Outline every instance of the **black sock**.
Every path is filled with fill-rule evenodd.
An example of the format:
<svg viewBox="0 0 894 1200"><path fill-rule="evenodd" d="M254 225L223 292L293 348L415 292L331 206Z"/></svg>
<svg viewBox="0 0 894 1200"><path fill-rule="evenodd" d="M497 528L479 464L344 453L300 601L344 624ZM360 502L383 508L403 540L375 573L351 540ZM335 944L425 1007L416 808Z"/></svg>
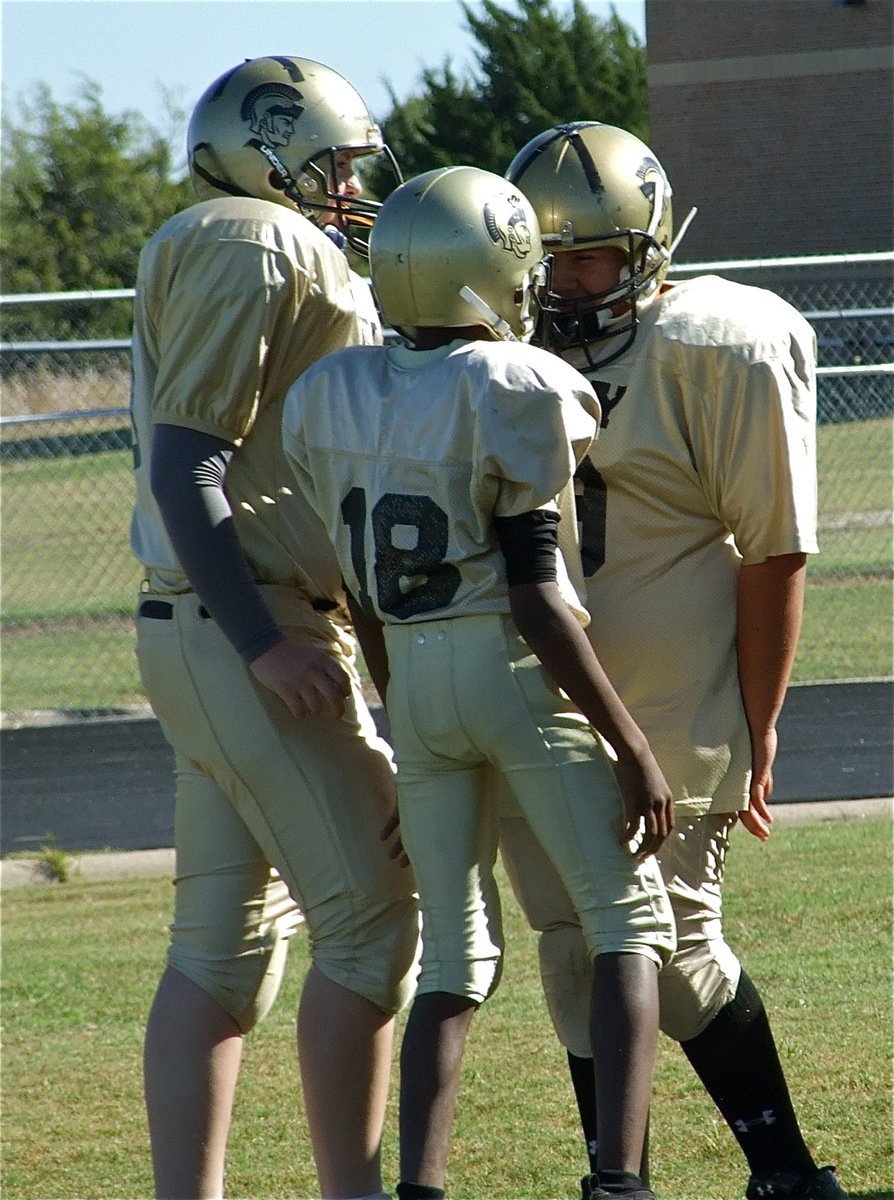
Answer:
<svg viewBox="0 0 894 1200"><path fill-rule="evenodd" d="M396 1188L398 1200L445 1200L446 1193L445 1189L438 1188L411 1182L399 1182Z"/></svg>
<svg viewBox="0 0 894 1200"><path fill-rule="evenodd" d="M590 1172L595 1173L597 1169L597 1156L598 1148L596 1114L596 1100L594 1067L592 1058L582 1058L574 1055L569 1051L567 1055L569 1068L590 1164Z"/></svg>
<svg viewBox="0 0 894 1200"><path fill-rule="evenodd" d="M737 1139L754 1175L764 1178L780 1170L790 1170L803 1175L817 1168L802 1137L767 1016L761 998L749 977L742 971L735 996L701 1034L680 1045L712 1099Z"/></svg>
<svg viewBox="0 0 894 1200"><path fill-rule="evenodd" d="M582 1058L567 1052L567 1057L589 1160L591 1174L596 1174L598 1169L598 1144L595 1079L594 1064L591 1058ZM649 1127L647 1123L640 1169L641 1187L649 1188L650 1173L649 1160Z"/></svg>

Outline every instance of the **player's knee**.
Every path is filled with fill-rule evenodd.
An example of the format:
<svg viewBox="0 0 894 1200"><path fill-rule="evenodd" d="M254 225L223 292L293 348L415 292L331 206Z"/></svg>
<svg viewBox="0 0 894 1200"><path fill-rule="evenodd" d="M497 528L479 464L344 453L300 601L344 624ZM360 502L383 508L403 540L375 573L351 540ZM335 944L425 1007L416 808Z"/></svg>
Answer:
<svg viewBox="0 0 894 1200"><path fill-rule="evenodd" d="M207 993L232 1017L243 1034L247 1034L269 1013L280 989L288 951L289 941L295 926L284 927L281 923L273 923L257 940L251 950L229 956L201 953L195 949L175 942L171 945L168 956L169 963Z"/></svg>
<svg viewBox="0 0 894 1200"><path fill-rule="evenodd" d="M396 1013L409 1002L415 989L419 947L419 919L417 903L413 894L378 904L372 902L363 908L361 919L343 920L327 920L323 913L316 913L311 950L314 963L329 979L350 991L365 998L387 1013Z"/></svg>
<svg viewBox="0 0 894 1200"><path fill-rule="evenodd" d="M590 1057L589 1015L593 973L592 962L580 925L554 925L542 933L539 941L539 955L542 986L551 1020L560 1043L573 1054L579 1057Z"/></svg>
<svg viewBox="0 0 894 1200"><path fill-rule="evenodd" d="M661 1029L666 1035L679 1042L687 1041L699 1035L734 997L740 973L740 963L724 941L702 941L693 945L681 947L671 961L659 974L660 1018Z"/></svg>
<svg viewBox="0 0 894 1200"><path fill-rule="evenodd" d="M470 999L477 1005L482 1004L494 994L501 980L503 959L501 954L471 958L433 958L427 961L424 957L420 965L417 994L445 993Z"/></svg>

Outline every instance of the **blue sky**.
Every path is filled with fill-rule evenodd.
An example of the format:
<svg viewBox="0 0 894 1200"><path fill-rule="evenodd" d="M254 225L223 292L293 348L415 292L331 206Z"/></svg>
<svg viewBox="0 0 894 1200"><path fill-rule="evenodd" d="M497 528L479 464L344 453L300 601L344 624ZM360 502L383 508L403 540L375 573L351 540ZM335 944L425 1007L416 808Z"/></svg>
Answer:
<svg viewBox="0 0 894 1200"><path fill-rule="evenodd" d="M82 75L101 85L105 110L113 114L136 109L164 134L171 133L162 94L166 88L181 107L189 110L209 83L245 57L290 53L324 61L347 76L364 96L376 117L382 119L391 108L385 80L401 101L413 92L424 67L440 67L448 57L458 69L471 65L475 41L468 32L459 0L3 0L0 16L2 43L2 93L5 112L17 116L19 98L26 98L39 80L48 84L57 102L72 101ZM615 11L645 40L644 0L615 0ZM609 16L611 3L586 0L588 6L600 19ZM565 0L553 0L561 11Z"/></svg>

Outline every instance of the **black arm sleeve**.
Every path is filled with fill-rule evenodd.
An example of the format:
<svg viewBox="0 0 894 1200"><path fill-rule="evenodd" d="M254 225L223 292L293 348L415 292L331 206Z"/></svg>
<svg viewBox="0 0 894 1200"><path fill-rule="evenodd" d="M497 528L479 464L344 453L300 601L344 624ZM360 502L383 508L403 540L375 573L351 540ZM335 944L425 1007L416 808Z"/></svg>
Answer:
<svg viewBox="0 0 894 1200"><path fill-rule="evenodd" d="M235 451L233 444L214 436L183 427L160 424L154 430L151 467L151 487L179 561L200 599L245 662L249 663L283 639L283 635L254 582L235 530L230 505L224 488L225 474Z"/></svg>
<svg viewBox="0 0 894 1200"><path fill-rule="evenodd" d="M557 580L556 559L559 513L538 509L512 517L494 518L494 525L500 547L506 563L507 580L509 587L529 583L552 582Z"/></svg>

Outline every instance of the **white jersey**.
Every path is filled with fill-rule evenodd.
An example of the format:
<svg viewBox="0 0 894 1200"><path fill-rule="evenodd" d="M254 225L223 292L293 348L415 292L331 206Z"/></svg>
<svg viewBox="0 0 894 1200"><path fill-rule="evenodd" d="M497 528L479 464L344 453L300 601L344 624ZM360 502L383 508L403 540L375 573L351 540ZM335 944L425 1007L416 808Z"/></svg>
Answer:
<svg viewBox="0 0 894 1200"><path fill-rule="evenodd" d="M153 427L162 422L217 435L240 447L225 477L236 529L256 582L294 585L316 599L342 596L340 575L329 541L316 515L295 492L281 446L281 415L286 389L318 357L342 346L381 340L381 329L366 283L349 270L345 257L321 231L296 212L264 200L234 197L206 200L176 214L149 240L140 258L134 321L132 410L136 475L136 501L131 530L132 548L148 574L153 591L183 592L191 587L173 551L148 481Z"/></svg>
<svg viewBox="0 0 894 1200"><path fill-rule="evenodd" d="M670 286L643 311L634 346L612 364L588 371L602 405L602 428L578 474L578 509L593 644L610 678L647 736L680 808L692 811L733 811L745 806L752 751L738 684L735 641L737 576L740 563L758 563L770 556L816 551L815 342L812 328L792 307L770 292L707 276Z"/></svg>
<svg viewBox="0 0 894 1200"><path fill-rule="evenodd" d="M306 371L287 393L282 438L301 491L321 517L335 548L348 590L385 624L509 610L505 566L494 531L494 518L514 516L543 507L562 507L561 492L566 491L566 512L572 513L573 473L596 432L599 410L593 391L579 373L547 352L519 343L457 341L433 351L419 352L402 347L349 349L327 357ZM580 588L579 551L575 545L571 565L576 563ZM580 610L578 599L566 589L566 599ZM560 565L560 587L569 582Z"/></svg>

